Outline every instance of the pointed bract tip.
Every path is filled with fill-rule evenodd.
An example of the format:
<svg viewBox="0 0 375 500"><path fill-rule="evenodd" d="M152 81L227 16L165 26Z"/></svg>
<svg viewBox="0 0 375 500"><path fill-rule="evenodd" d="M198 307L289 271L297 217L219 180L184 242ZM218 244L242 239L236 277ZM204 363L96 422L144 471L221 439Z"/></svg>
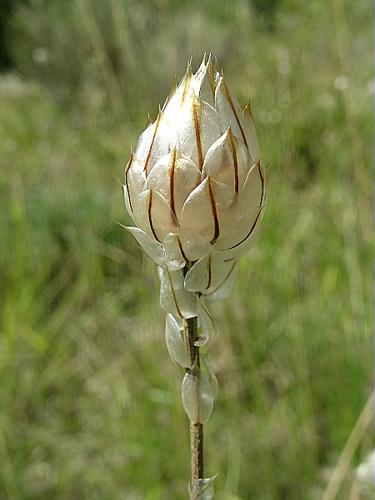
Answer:
<svg viewBox="0 0 375 500"><path fill-rule="evenodd" d="M224 79L223 75L219 72L217 72L217 80L216 87L223 87L224 85Z"/></svg>
<svg viewBox="0 0 375 500"><path fill-rule="evenodd" d="M128 161L125 166L124 171L124 173L125 179L130 168L133 161L134 153L133 155L133 150L131 147L131 153Z"/></svg>
<svg viewBox="0 0 375 500"><path fill-rule="evenodd" d="M252 109L251 105L250 100L249 100L243 109L243 113L244 115L249 114L252 119L253 117Z"/></svg>
<svg viewBox="0 0 375 500"><path fill-rule="evenodd" d="M155 121L155 123L159 124L160 121L163 116L163 111L160 105L159 105L158 109L158 113L157 117Z"/></svg>
<svg viewBox="0 0 375 500"><path fill-rule="evenodd" d="M195 71L194 75L200 74L198 73L202 72L206 71L207 66L206 57L206 53L204 53L201 63L198 68L196 72Z"/></svg>
<svg viewBox="0 0 375 500"><path fill-rule="evenodd" d="M175 90L180 89L178 88L184 87L186 90L187 86L188 86L193 74L191 70L191 65L190 67L188 66L185 73L184 74L178 83Z"/></svg>
<svg viewBox="0 0 375 500"><path fill-rule="evenodd" d="M199 66L196 71L195 75L201 73L199 72L208 71L209 73L213 73L217 71L216 65L213 58L212 54L210 51L209 53L205 52L202 58L202 60Z"/></svg>
<svg viewBox="0 0 375 500"><path fill-rule="evenodd" d="M206 65L209 70L212 74L214 74L218 72L218 64L216 56L215 56L210 52L208 56Z"/></svg>
<svg viewBox="0 0 375 500"><path fill-rule="evenodd" d="M166 107L170 100L170 99L174 92L173 87L169 94L165 100L163 105L162 107L162 111L164 111Z"/></svg>
<svg viewBox="0 0 375 500"><path fill-rule="evenodd" d="M191 56L188 60L186 69L185 76L187 75L191 75L192 71L192 58Z"/></svg>

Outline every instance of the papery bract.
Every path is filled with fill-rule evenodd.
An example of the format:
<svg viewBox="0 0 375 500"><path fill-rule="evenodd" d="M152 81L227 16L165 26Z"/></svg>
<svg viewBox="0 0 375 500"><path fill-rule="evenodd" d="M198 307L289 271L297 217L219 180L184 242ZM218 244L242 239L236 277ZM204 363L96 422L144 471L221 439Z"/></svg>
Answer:
<svg viewBox="0 0 375 500"><path fill-rule="evenodd" d="M180 83L171 94L154 122L150 124L142 134L125 170L124 194L127 208L138 229L128 228L148 256L159 266L164 267L161 303L165 310L180 317L190 317L196 311L190 292L216 299L226 297L234 282L237 259L250 249L259 231L265 200L265 174L260 161L259 148L250 105L241 110L235 97L230 91L222 75L217 71L210 58L204 60L194 75L189 68ZM185 269L183 284L187 292L176 290L174 283L181 281L180 274L175 279L172 275Z"/></svg>
<svg viewBox="0 0 375 500"><path fill-rule="evenodd" d="M242 109L210 58L204 57L201 65L194 75L189 68L176 89L171 93L156 119L142 133L125 169L124 194L126 207L136 227L127 228L137 242L158 267L160 280L160 303L166 314L166 341L169 354L175 362L186 370L181 389L183 405L193 429L204 425L210 416L217 393L217 381L205 358L199 355L199 349L207 343L215 330L205 301L222 299L228 296L235 282L239 258L250 249L258 236L265 203L265 174L261 163L258 144L250 104ZM191 497L209 500L213 497L213 479L200 477L190 488Z"/></svg>

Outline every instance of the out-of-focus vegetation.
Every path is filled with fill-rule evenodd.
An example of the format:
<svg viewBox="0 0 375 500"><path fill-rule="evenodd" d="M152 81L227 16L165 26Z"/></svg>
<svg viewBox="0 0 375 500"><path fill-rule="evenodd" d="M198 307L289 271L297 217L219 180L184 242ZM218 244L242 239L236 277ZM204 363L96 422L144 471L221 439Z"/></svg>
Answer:
<svg viewBox="0 0 375 500"><path fill-rule="evenodd" d="M371 14L369 1L317 0L220 1L142 0L19 0L1 12L3 73L0 79L0 497L6 499L83 499L172 500L186 498L188 463L187 423L179 397L181 371L170 361L163 340L163 313L158 306L158 282L153 268L117 222L127 223L120 184L123 167L149 112L153 117L191 55L196 66L204 52L214 52L240 102L251 98L269 181L268 200L262 240L242 262L238 284L230 299L213 306L219 333L211 342L210 355L221 389L206 432L207 474L217 473L218 500L312 500L321 498L341 452L370 393L372 356L371 323L373 235L371 217L371 163L373 126L371 108ZM359 442L336 499L350 498L354 468L371 449L370 429Z"/></svg>

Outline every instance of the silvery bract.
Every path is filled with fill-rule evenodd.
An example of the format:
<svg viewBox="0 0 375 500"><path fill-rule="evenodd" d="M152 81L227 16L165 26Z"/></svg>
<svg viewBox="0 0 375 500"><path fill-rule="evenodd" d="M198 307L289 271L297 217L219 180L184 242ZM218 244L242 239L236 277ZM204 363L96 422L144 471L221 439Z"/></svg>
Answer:
<svg viewBox="0 0 375 500"><path fill-rule="evenodd" d="M265 176L260 161L259 149L250 106L241 110L236 99L230 92L222 75L218 73L210 59L204 59L197 72L193 75L189 68L179 85L171 94L154 122L141 134L137 146L126 167L124 188L126 207L136 227L128 228L145 252L160 268L162 307L175 318L176 322L199 315L201 325L208 319L199 314L201 297L217 299L227 296L234 281L237 259L249 249L259 228L265 197Z"/></svg>
<svg viewBox="0 0 375 500"><path fill-rule="evenodd" d="M265 176L261 165L258 144L250 106L241 109L226 83L209 58L204 60L194 75L189 68L182 80L171 94L154 122L142 133L126 167L124 189L126 207L136 226L127 228L150 258L158 265L161 284L160 300L162 308L167 312L166 335L168 350L171 356L179 365L190 369L183 380L182 389L183 403L191 422L205 422L210 414L217 389L214 376L207 365L199 379L200 400L189 396L197 390L193 367L186 350L183 335L185 320L198 316L199 336L196 345L204 345L214 327L203 299L221 299L228 295L235 280L238 258L249 250L259 229L265 198Z"/></svg>

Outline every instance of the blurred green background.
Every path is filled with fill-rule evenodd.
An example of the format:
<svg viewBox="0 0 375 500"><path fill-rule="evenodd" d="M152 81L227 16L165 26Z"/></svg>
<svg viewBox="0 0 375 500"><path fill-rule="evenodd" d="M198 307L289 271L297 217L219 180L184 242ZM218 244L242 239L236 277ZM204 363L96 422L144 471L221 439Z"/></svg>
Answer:
<svg viewBox="0 0 375 500"><path fill-rule="evenodd" d="M294 0L189 0L3 0L0 4L0 425L0 499L73 499L184 500L189 471L187 423L179 395L182 372L169 358L164 341L164 316L158 305L158 280L155 270L118 223L129 223L123 204L121 184L124 166L150 112L152 119L191 56L196 68L204 51L216 54L231 88L244 105L250 96L268 177L268 197L263 236L251 253L242 259L238 283L230 298L212 307L219 334L210 344L210 357L221 387L206 433L207 475L219 473L216 483L218 500L312 500L321 498L345 444L370 394L372 370L372 284L373 232L371 210L373 133L372 98L372 16L370 1L316 0L309 2ZM352 473L372 447L371 429L364 428L336 498L357 500Z"/></svg>

